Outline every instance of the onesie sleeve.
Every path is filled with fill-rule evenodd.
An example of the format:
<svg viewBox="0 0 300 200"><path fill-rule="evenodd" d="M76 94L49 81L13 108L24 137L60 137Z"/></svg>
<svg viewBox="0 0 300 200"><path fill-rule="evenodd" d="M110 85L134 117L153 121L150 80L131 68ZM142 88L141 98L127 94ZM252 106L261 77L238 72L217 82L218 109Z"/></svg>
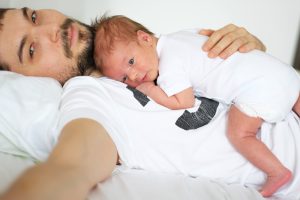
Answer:
<svg viewBox="0 0 300 200"><path fill-rule="evenodd" d="M187 68L189 64L189 57L187 54L185 45L180 42L176 41L176 39L168 38L170 39L160 38L162 39L160 48L158 45L159 51L159 75L157 83L165 93L169 96L176 94L192 86L191 81L190 82Z"/></svg>

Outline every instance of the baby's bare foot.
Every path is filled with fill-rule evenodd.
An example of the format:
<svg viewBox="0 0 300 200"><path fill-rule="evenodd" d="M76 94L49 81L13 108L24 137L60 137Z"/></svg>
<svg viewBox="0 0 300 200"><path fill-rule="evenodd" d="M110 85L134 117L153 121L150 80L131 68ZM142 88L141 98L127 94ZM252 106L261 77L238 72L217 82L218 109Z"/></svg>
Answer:
<svg viewBox="0 0 300 200"><path fill-rule="evenodd" d="M276 192L279 188L285 184L292 178L292 174L290 170L286 169L284 171L276 176L269 176L267 179L267 181L262 188L260 193L261 193L263 197L268 197L272 196L272 194Z"/></svg>

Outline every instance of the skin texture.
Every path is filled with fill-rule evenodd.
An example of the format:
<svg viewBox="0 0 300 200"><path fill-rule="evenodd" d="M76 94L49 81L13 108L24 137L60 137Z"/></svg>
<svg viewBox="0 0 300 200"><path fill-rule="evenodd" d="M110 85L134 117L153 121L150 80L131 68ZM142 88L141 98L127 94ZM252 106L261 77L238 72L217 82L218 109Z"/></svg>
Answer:
<svg viewBox="0 0 300 200"><path fill-rule="evenodd" d="M13 200L17 199L28 200L64 200L68 199L77 200L83 200L96 183L104 180L109 177L117 162L117 151L113 142L104 128L98 123L92 120L80 118L69 122L60 133L59 141L46 161L26 171L0 198L2 200ZM68 57L61 38L61 26L68 17L54 10L37 10L37 20L34 22L33 11L29 9L26 13L28 20L25 19L22 10L16 10L8 11L1 22L3 26L0 32L0 63L6 63L10 70L26 75L43 76L48 76L56 79L63 83L69 78L80 73L78 67L79 58L84 47L88 46L89 37L85 33L86 29L77 22L72 23L73 28L69 28L67 32L75 34L80 31L82 32L82 40L73 39L72 45L70 45L71 57ZM224 27L216 33L221 34L220 40L212 45L220 49L227 49L236 39L243 38L254 40L253 48L262 49L263 45L259 45L252 35L247 33L242 36L235 31L231 32L232 37L227 37L221 33L227 33L228 27ZM28 37L23 48L23 63L20 62L18 54L20 43L26 34ZM35 53L34 58L29 57L29 52L32 52L32 43ZM95 76L100 76L97 72L93 71ZM230 44L224 46L221 44Z"/></svg>

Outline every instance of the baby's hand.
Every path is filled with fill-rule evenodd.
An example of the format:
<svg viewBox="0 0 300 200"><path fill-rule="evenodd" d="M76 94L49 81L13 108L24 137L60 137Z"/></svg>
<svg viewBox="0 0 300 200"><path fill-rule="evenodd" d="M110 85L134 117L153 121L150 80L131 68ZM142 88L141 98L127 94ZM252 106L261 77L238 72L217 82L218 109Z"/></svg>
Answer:
<svg viewBox="0 0 300 200"><path fill-rule="evenodd" d="M136 89L148 96L149 96L150 92L151 91L154 86L155 88L155 86L154 82L145 82L136 87Z"/></svg>

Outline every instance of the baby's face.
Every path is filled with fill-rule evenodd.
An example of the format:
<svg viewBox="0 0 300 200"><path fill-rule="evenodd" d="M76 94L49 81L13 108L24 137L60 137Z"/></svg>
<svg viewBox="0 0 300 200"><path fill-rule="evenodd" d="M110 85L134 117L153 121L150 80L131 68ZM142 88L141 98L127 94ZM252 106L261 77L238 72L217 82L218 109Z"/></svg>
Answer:
<svg viewBox="0 0 300 200"><path fill-rule="evenodd" d="M156 51L155 45L148 45L147 43L129 42L131 43L120 42L116 42L113 50L110 55L105 57L103 60L103 66L102 71L104 75L115 80L123 82L131 86L131 87L135 87L144 82L154 81L158 75L158 57Z"/></svg>

